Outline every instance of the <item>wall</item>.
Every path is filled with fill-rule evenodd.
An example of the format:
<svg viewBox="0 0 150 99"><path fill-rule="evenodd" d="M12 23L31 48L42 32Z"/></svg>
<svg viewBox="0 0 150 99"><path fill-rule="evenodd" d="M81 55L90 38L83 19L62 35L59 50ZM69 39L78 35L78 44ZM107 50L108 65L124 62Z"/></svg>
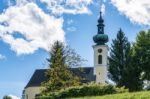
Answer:
<svg viewBox="0 0 150 99"><path fill-rule="evenodd" d="M105 83L106 80L107 82L107 72L108 58L108 46L106 45L95 45L94 47L93 45L94 53L94 73L96 76L96 82L99 83ZM101 55L102 55L102 64L99 64L98 61L98 56ZM100 53L99 54L98 49L102 49L102 52Z"/></svg>
<svg viewBox="0 0 150 99"><path fill-rule="evenodd" d="M29 87L25 89L24 95L24 99L35 99L35 96L41 92L42 87Z"/></svg>

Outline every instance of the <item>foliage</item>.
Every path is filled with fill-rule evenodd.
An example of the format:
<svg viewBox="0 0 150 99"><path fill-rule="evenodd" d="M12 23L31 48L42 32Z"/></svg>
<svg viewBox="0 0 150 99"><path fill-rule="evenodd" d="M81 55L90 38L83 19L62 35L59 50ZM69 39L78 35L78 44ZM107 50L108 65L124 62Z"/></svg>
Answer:
<svg viewBox="0 0 150 99"><path fill-rule="evenodd" d="M142 88L142 84L140 78L140 71L138 67L134 64L132 56L132 52L131 48L130 43L125 35L121 29L120 29L118 33L117 34L116 40L115 38L113 41L111 47L110 55L109 60L109 69L108 69L110 74L110 78L118 85L116 86L126 86L124 87L129 88L130 91L136 91L141 89Z"/></svg>
<svg viewBox="0 0 150 99"><path fill-rule="evenodd" d="M128 92L128 90L123 88L124 87L120 88L116 88L115 86L109 85L92 84L91 84L85 84L87 85L73 87L67 88L67 89L56 92L52 92L47 95L48 96L41 96L36 99L60 99L72 97L76 97L91 96L98 96L102 95L111 94L119 93Z"/></svg>
<svg viewBox="0 0 150 99"><path fill-rule="evenodd" d="M99 96L87 97L73 98L69 98L72 99L149 99L150 97L150 93L149 95L150 91L141 91L143 92L139 92L125 93L117 94L109 95Z"/></svg>
<svg viewBox="0 0 150 99"><path fill-rule="evenodd" d="M86 61L88 61L82 58L81 57L77 52L76 54L76 51L69 46L66 46L65 49L65 53L64 54L66 58L65 62L67 65L68 66L72 68L77 67L83 66L81 65Z"/></svg>
<svg viewBox="0 0 150 99"><path fill-rule="evenodd" d="M49 78L48 81L44 82L43 85L45 89L44 89L42 93L45 94L49 94L47 93L57 91L63 88L66 88L71 86L75 86L80 84L80 78L75 75L70 71L69 67L66 63L65 60L66 62L66 51L64 46L62 42L56 41L58 42L55 42L50 52L50 59L48 59L49 64L49 68L46 73L46 76Z"/></svg>
<svg viewBox="0 0 150 99"><path fill-rule="evenodd" d="M120 30L117 35L116 40L115 38L112 42L110 54L109 61L109 71L111 75L112 78L111 79L117 83L117 85L121 86L123 85L122 82L124 76L124 72L129 62L128 63L130 56L129 57L130 53L129 55L130 51L130 44L121 29Z"/></svg>
<svg viewBox="0 0 150 99"><path fill-rule="evenodd" d="M143 80L150 80L150 30L146 31L148 32L142 31L137 35L136 42L135 42L133 47L134 55L135 62L134 62L136 66L138 66L142 71L142 76Z"/></svg>
<svg viewBox="0 0 150 99"><path fill-rule="evenodd" d="M13 99L11 97L6 95L6 96L3 97L3 99Z"/></svg>

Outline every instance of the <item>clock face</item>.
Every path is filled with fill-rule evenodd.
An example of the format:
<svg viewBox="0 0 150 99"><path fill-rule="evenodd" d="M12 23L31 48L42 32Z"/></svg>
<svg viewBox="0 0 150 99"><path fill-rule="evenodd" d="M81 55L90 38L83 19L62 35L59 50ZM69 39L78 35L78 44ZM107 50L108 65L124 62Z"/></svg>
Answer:
<svg viewBox="0 0 150 99"><path fill-rule="evenodd" d="M98 52L101 53L102 51L102 49L98 49Z"/></svg>

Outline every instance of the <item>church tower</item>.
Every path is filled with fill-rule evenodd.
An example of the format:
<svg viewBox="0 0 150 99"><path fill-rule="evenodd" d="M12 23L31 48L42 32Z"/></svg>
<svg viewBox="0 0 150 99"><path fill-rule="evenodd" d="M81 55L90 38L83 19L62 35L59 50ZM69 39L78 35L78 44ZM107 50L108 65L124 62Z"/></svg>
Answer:
<svg viewBox="0 0 150 99"><path fill-rule="evenodd" d="M98 23L97 28L98 26L98 32L93 38L93 39L95 43L94 47L93 45L94 53L94 75L96 75L96 82L99 83L106 83L107 79L107 68L108 66L107 67L108 63L107 65L108 58L107 60L108 56L107 57L108 53L108 46L106 44L108 41L108 35L104 34L104 28L105 24L104 26L104 21L102 17L102 13L100 11L100 18L98 19Z"/></svg>

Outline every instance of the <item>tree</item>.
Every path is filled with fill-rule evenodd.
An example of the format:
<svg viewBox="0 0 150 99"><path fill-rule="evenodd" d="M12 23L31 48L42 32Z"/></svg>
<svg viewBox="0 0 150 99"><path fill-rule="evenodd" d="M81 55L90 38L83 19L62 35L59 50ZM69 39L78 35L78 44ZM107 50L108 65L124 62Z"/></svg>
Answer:
<svg viewBox="0 0 150 99"><path fill-rule="evenodd" d="M3 97L3 99L13 99L11 97L6 95L6 96Z"/></svg>
<svg viewBox="0 0 150 99"><path fill-rule="evenodd" d="M131 51L130 55L131 53L131 57L129 65L125 68L127 68L125 72L126 75L125 76L126 79L124 79L125 85L124 86L130 90L128 91L138 91L143 89L143 80L141 78L141 71L142 73L141 68L136 64L138 63L136 59L136 57L133 52L135 52L133 50L133 46L132 48Z"/></svg>
<svg viewBox="0 0 150 99"><path fill-rule="evenodd" d="M142 79L145 80L150 80L150 30L146 31L148 32L143 31L139 32L138 36L137 34L136 42L134 44L133 48L134 52L135 62L134 62L138 67L142 69Z"/></svg>
<svg viewBox="0 0 150 99"><path fill-rule="evenodd" d="M45 90L42 92L45 93L54 92L60 90L60 89L72 86L75 86L80 84L80 77L78 77L71 72L68 65L67 66L67 62L70 60L66 60L69 55L68 54L65 47L62 42L56 41L52 47L51 51L50 52L50 59L48 59L49 64L49 68L46 73L46 75L47 75L49 79L44 84Z"/></svg>
<svg viewBox="0 0 150 99"><path fill-rule="evenodd" d="M65 49L65 54L64 52L65 58L66 56L65 62L67 65L68 66L72 68L79 67L86 61L88 61L82 58L81 57L80 55L76 53L74 49L73 50L70 46L66 46Z"/></svg>
<svg viewBox="0 0 150 99"><path fill-rule="evenodd" d="M130 43L125 35L121 29L120 29L118 33L117 32L117 37L112 42L110 54L109 61L109 69L108 69L110 74L110 78L120 87L121 86L126 86L124 87L129 88L130 91L134 91L142 88L138 86L141 86L141 82L139 78L140 74L136 67L132 62L133 62L132 56L132 52L131 48Z"/></svg>

